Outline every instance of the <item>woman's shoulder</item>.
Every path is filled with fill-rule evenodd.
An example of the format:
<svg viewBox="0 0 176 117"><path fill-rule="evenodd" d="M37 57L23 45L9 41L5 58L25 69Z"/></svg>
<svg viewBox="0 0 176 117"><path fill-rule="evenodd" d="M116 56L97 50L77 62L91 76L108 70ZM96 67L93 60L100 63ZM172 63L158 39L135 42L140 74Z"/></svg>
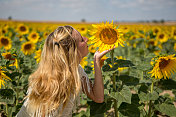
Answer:
<svg viewBox="0 0 176 117"><path fill-rule="evenodd" d="M88 77L86 73L80 64L79 65L78 70L81 77L83 76Z"/></svg>

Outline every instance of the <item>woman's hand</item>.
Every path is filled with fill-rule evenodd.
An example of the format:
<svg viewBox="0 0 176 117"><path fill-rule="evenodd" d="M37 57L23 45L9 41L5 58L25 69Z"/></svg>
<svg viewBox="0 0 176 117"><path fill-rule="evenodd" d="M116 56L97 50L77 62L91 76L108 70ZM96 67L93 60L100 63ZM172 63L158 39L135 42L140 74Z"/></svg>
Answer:
<svg viewBox="0 0 176 117"><path fill-rule="evenodd" d="M106 50L100 53L99 50L96 51L94 55L94 59L97 60L99 60L100 61L103 56L115 48L115 45L112 49Z"/></svg>

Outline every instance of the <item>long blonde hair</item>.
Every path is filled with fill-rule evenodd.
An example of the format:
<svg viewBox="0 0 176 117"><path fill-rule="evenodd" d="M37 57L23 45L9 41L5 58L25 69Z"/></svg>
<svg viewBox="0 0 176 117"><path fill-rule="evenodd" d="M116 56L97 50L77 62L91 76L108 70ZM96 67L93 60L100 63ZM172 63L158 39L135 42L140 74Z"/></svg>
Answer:
<svg viewBox="0 0 176 117"><path fill-rule="evenodd" d="M79 54L77 48L76 41L72 36L72 32L74 29L70 26L63 26L59 27L53 32L49 35L45 41L41 57L41 60L37 69L34 73L30 75L29 80L29 88L31 88L31 92L27 95L28 99L28 106L27 104L28 110L29 110L35 113L35 116L42 111L46 115L48 115L51 111L57 109L62 103L63 105L62 111L70 99L72 93L74 97L78 94L80 90L81 84L78 71L79 61Z"/></svg>

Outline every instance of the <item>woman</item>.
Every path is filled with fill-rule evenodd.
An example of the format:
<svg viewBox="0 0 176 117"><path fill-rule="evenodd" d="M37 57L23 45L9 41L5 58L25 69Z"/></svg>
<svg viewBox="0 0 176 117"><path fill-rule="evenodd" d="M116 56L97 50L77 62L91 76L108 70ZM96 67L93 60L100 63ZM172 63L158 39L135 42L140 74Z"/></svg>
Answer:
<svg viewBox="0 0 176 117"><path fill-rule="evenodd" d="M88 47L87 43L88 39L86 37L82 37L80 33L76 30L70 26L60 26L53 32L49 35L45 41L41 57L41 60L37 69L34 73L30 75L29 80L29 86L27 95L24 103L21 109L16 116L19 117L67 117L72 116L72 111L75 107L78 100L79 102L79 95L82 90L89 98L98 103L102 103L104 100L104 87L101 70L100 63L101 58L111 50L103 51L101 54L98 50L95 54L94 59L95 79L94 84L91 83L83 69L79 64L82 59L88 54Z"/></svg>

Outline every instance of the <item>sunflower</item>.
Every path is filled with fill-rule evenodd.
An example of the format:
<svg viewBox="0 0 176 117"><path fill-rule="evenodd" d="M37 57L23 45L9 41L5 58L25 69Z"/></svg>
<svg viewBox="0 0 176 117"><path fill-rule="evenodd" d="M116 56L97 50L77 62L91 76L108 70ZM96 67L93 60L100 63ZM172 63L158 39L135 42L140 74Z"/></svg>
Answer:
<svg viewBox="0 0 176 117"><path fill-rule="evenodd" d="M35 47L35 44L29 41L24 43L23 42L21 49L21 50L25 55L29 55L33 53L35 49L36 45Z"/></svg>
<svg viewBox="0 0 176 117"><path fill-rule="evenodd" d="M12 45L12 42L10 38L3 36L1 36L0 39L0 48L3 47L7 50L11 49Z"/></svg>
<svg viewBox="0 0 176 117"><path fill-rule="evenodd" d="M86 62L87 58L88 57L84 57L81 61L80 64L83 68L88 64L87 60Z"/></svg>
<svg viewBox="0 0 176 117"><path fill-rule="evenodd" d="M0 34L3 35L1 34L6 34L8 31L9 30L5 28L1 28L3 29L0 29Z"/></svg>
<svg viewBox="0 0 176 117"><path fill-rule="evenodd" d="M0 67L0 88L1 88L3 84L4 87L5 81L6 80L12 80L4 73L6 72L2 70L2 67Z"/></svg>
<svg viewBox="0 0 176 117"><path fill-rule="evenodd" d="M148 40L146 44L146 48L150 48L148 47L153 46L151 47L155 46L155 48L158 44L158 41L153 39L149 39L151 40Z"/></svg>
<svg viewBox="0 0 176 117"><path fill-rule="evenodd" d="M79 25L78 30L81 34L82 35L84 36L87 35L88 29L86 26L80 26Z"/></svg>
<svg viewBox="0 0 176 117"><path fill-rule="evenodd" d="M168 41L168 37L166 33L162 32L160 32L159 34L158 32L156 39L162 43L167 42Z"/></svg>
<svg viewBox="0 0 176 117"><path fill-rule="evenodd" d="M18 67L17 59L12 57L17 55L15 54L12 55L10 52L5 52L7 53L2 53L2 56L6 59L13 61L15 61L13 63L8 66L15 66L17 69Z"/></svg>
<svg viewBox="0 0 176 117"><path fill-rule="evenodd" d="M130 31L128 26L125 26L125 25L119 28L124 32L122 33L126 33Z"/></svg>
<svg viewBox="0 0 176 117"><path fill-rule="evenodd" d="M49 34L50 34L49 31L45 31L43 34L44 39L46 39Z"/></svg>
<svg viewBox="0 0 176 117"><path fill-rule="evenodd" d="M92 32L91 30L90 35L92 35L92 37L90 37L91 43L94 44L95 47L99 47L99 51L102 52L102 51L110 49L114 47L118 47L119 43L123 48L124 46L124 42L121 38L122 34L119 28L118 30L117 27L113 25L113 20L111 24L109 24L109 22L104 23L95 25L91 25L93 26Z"/></svg>
<svg viewBox="0 0 176 117"><path fill-rule="evenodd" d="M161 56L157 58L153 58L151 62L151 65L154 66L152 71L148 72L151 73L151 77L153 77L153 75L156 79L160 79L164 77L164 79L169 78L171 77L171 73L172 73L176 72L176 58L174 53L173 55L163 56Z"/></svg>
<svg viewBox="0 0 176 117"><path fill-rule="evenodd" d="M90 53L95 53L96 51L94 45L90 45L89 48L88 48Z"/></svg>
<svg viewBox="0 0 176 117"><path fill-rule="evenodd" d="M160 54L161 50L155 50L153 53L157 56Z"/></svg>
<svg viewBox="0 0 176 117"><path fill-rule="evenodd" d="M22 35L28 34L29 32L29 28L23 24L19 24L17 28L17 32L18 32Z"/></svg>
<svg viewBox="0 0 176 117"><path fill-rule="evenodd" d="M171 33L171 36L174 37L172 38L176 40L176 28L174 27L173 26Z"/></svg>
<svg viewBox="0 0 176 117"><path fill-rule="evenodd" d="M35 32L31 32L28 37L29 41L34 42L32 43L37 43L39 39L39 34Z"/></svg>
<svg viewBox="0 0 176 117"><path fill-rule="evenodd" d="M176 42L174 45L174 49L176 52Z"/></svg>
<svg viewBox="0 0 176 117"><path fill-rule="evenodd" d="M155 26L152 28L153 35L157 35L160 31L161 33L161 29L159 27Z"/></svg>
<svg viewBox="0 0 176 117"><path fill-rule="evenodd" d="M137 35L132 35L129 40L134 40L138 38Z"/></svg>
<svg viewBox="0 0 176 117"><path fill-rule="evenodd" d="M34 57L36 60L38 64L40 62L41 52L42 52L41 49L37 50L35 53L35 57Z"/></svg>

